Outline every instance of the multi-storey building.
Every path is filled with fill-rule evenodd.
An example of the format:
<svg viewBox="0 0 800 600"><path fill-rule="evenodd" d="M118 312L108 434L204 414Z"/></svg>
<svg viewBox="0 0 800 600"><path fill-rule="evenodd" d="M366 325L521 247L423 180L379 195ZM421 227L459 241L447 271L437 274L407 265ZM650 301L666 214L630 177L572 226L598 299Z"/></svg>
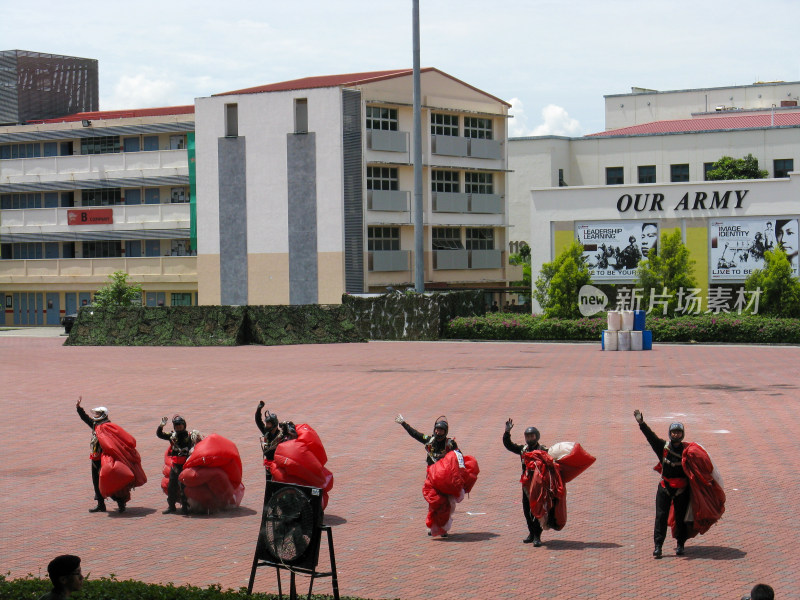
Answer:
<svg viewBox="0 0 800 600"><path fill-rule="evenodd" d="M385 291L387 287L414 284L414 262L412 134L412 71L407 69L309 78L234 91L197 100L198 268L200 304L258 304L338 303L343 292ZM507 168L506 151L508 104L433 68L422 70L425 284L427 288L500 287L507 285Z"/></svg>
<svg viewBox="0 0 800 600"><path fill-rule="evenodd" d="M190 106L110 112L90 112L0 127L0 293L5 309L0 325L58 325L61 315L74 313L79 306L90 304L93 292L108 282L108 274L122 270L143 286L143 302L149 305L196 304L197 280L196 259L190 231L190 187L188 147L194 144L194 106Z"/></svg>
<svg viewBox="0 0 800 600"><path fill-rule="evenodd" d="M550 260L575 236L585 244L587 260L595 269L595 282L626 283L635 279L635 269L622 266L623 261L611 256L612 249L622 252L631 244L628 255L646 255L645 228L653 235L679 228L696 262L699 287L706 291L718 285L741 284L747 273L761 264L754 234L768 238L772 229L790 222L794 240L800 205L797 197L783 197L797 186L787 180L800 153L800 109L797 105L800 82L778 82L744 86L663 92L635 88L631 94L606 96L606 124L613 129L579 138L551 136L510 139L509 164L513 174L510 185L510 221L514 227L512 241L531 244L535 274L542 263ZM737 185L707 183L707 172L723 156L742 157L751 153L773 181ZM725 231L749 232L747 239L723 241ZM603 238L599 232L619 230L619 239ZM587 241L581 236L589 232L600 237ZM745 194L740 201L735 193Z"/></svg>

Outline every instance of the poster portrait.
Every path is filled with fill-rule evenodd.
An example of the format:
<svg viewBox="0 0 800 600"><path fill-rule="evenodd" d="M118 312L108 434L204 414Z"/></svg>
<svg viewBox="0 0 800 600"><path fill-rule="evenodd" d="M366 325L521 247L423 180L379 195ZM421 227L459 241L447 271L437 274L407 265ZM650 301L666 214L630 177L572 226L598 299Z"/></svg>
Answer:
<svg viewBox="0 0 800 600"><path fill-rule="evenodd" d="M764 267L764 253L780 246L787 254L795 276L800 275L798 268L798 218L759 218L757 219L711 220L709 224L711 281L734 281L746 279L753 271Z"/></svg>
<svg viewBox="0 0 800 600"><path fill-rule="evenodd" d="M614 221L606 222L576 223L576 235L583 248L583 253L593 281L628 281L636 278L636 271L640 261L646 258L651 249L656 248L659 237L658 223L653 221Z"/></svg>

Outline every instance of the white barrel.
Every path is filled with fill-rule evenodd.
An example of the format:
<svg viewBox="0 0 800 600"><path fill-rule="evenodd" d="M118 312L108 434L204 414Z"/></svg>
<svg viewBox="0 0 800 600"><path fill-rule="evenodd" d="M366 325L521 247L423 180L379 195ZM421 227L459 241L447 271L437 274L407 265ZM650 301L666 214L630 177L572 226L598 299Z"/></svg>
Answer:
<svg viewBox="0 0 800 600"><path fill-rule="evenodd" d="M636 351L641 351L643 347L643 332L635 330L631 332L631 350Z"/></svg>
<svg viewBox="0 0 800 600"><path fill-rule="evenodd" d="M605 351L616 351L618 348L618 331L604 331L604 345Z"/></svg>
<svg viewBox="0 0 800 600"><path fill-rule="evenodd" d="M631 331L627 330L622 330L617 332L618 334L618 351L629 351L631 348Z"/></svg>
<svg viewBox="0 0 800 600"><path fill-rule="evenodd" d="M621 311L621 325L620 329L629 331L634 329L634 311L630 310Z"/></svg>
<svg viewBox="0 0 800 600"><path fill-rule="evenodd" d="M607 329L610 331L619 331L621 322L619 311L608 311L607 316Z"/></svg>

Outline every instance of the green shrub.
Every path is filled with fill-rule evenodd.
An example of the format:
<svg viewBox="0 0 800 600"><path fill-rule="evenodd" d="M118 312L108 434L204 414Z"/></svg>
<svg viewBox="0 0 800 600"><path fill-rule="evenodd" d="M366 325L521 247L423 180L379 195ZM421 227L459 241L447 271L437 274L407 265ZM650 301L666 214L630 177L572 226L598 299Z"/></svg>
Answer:
<svg viewBox="0 0 800 600"><path fill-rule="evenodd" d="M553 262L543 264L539 276L534 284L533 296L542 308L546 317L553 318L576 318L580 316L578 298L579 290L585 285L590 283L591 279L583 252L583 247L578 240L574 239L571 245L564 250Z"/></svg>
<svg viewBox="0 0 800 600"><path fill-rule="evenodd" d="M753 315L721 314L693 315L673 318L647 316L646 329L652 330L654 343L661 342L748 343L779 343L800 344L800 319ZM516 340L600 341L602 332L608 326L605 313L588 318L574 319L548 319L541 316L503 313L492 313L481 317L462 317L451 320L446 326L444 336L453 339Z"/></svg>
<svg viewBox="0 0 800 600"><path fill-rule="evenodd" d="M671 234L663 233L658 248L651 249L647 258L640 262L637 272L637 288L643 288L644 300L649 303L652 289L657 294L667 293L671 294L667 303L667 314L673 316L678 306L679 297L675 292L681 289L686 290L698 287L693 275L694 261L689 258L690 254L682 239L680 230L676 230Z"/></svg>
<svg viewBox="0 0 800 600"><path fill-rule="evenodd" d="M800 281L794 278L791 264L784 250L779 247L764 253L764 268L756 270L745 280L745 288L750 291L760 289L761 293L759 301L759 313L784 317L800 317Z"/></svg>
<svg viewBox="0 0 800 600"><path fill-rule="evenodd" d="M119 581L113 575L109 578L85 579L82 591L71 596L75 600L245 600L277 600L278 594L253 593L250 597L246 593L246 587L235 590L223 590L218 584L203 588L191 586L182 586L149 584L131 580ZM0 574L0 600L36 600L53 587L48 579L36 578L30 575L26 578L11 580ZM325 595L312 595L313 600L330 600L333 596ZM340 596L341 600L358 600L357 598Z"/></svg>
<svg viewBox="0 0 800 600"><path fill-rule="evenodd" d="M117 271L107 277L110 281L106 286L102 287L95 292L93 302L94 306L101 307L122 306L141 305L142 288L140 284L136 283L128 283L128 274L122 271Z"/></svg>

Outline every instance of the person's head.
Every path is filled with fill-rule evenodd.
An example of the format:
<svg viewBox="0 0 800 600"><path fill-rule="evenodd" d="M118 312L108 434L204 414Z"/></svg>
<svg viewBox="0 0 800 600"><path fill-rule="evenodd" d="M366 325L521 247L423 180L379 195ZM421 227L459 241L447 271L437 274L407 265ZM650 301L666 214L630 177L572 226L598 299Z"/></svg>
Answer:
<svg viewBox="0 0 800 600"><path fill-rule="evenodd" d="M776 240L780 248L788 255L796 253L797 249L794 243L794 235L797 233L796 220L776 220L775 227L775 234Z"/></svg>
<svg viewBox="0 0 800 600"><path fill-rule="evenodd" d="M669 431L669 435L670 441L674 444L679 444L683 440L685 432L683 424L678 422L670 424Z"/></svg>
<svg viewBox="0 0 800 600"><path fill-rule="evenodd" d="M268 409L264 411L264 422L269 431L273 431L276 427L277 428L279 423L278 418L276 414L271 412Z"/></svg>
<svg viewBox="0 0 800 600"><path fill-rule="evenodd" d="M751 590L750 594L743 596L742 600L774 600L774 591L772 587L766 584L757 584Z"/></svg>
<svg viewBox="0 0 800 600"><path fill-rule="evenodd" d="M179 415L175 415L172 419L173 429L174 427L175 432L182 432L186 430L186 422L183 417Z"/></svg>
<svg viewBox="0 0 800 600"><path fill-rule="evenodd" d="M440 416L436 421L434 425L434 436L436 440L441 441L445 439L449 430L449 426L445 416Z"/></svg>
<svg viewBox="0 0 800 600"><path fill-rule="evenodd" d="M92 413L92 418L96 421L103 421L108 419L108 410L105 406L100 406L91 409Z"/></svg>
<svg viewBox="0 0 800 600"><path fill-rule="evenodd" d="M632 235L632 236L629 237L629 242L630 244L634 244L636 241L636 237Z"/></svg>
<svg viewBox="0 0 800 600"><path fill-rule="evenodd" d="M640 244L643 256L647 256L650 249L656 246L658 234L658 228L656 223L642 223L641 242Z"/></svg>
<svg viewBox="0 0 800 600"><path fill-rule="evenodd" d="M55 558L48 564L47 569L48 575L52 582L55 590L63 592L67 592L68 597L72 592L80 590L83 584L83 577L80 565L80 557L73 555L60 555Z"/></svg>
<svg viewBox="0 0 800 600"><path fill-rule="evenodd" d="M530 446L537 444L540 438L540 432L536 427L530 426L524 432L524 436L526 444Z"/></svg>

